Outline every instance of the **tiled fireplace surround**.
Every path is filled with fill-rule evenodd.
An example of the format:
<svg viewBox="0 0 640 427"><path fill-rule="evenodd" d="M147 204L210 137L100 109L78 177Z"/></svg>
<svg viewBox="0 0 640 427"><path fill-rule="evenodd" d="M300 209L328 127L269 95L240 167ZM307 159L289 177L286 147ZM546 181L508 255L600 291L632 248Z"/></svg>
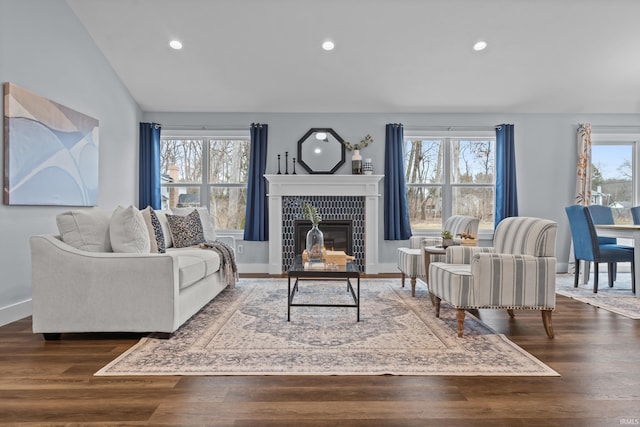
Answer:
<svg viewBox="0 0 640 427"><path fill-rule="evenodd" d="M301 206L307 200L318 207L319 213L326 219L337 219L352 220L354 228L354 254L357 266L366 274L378 274L378 266L379 184L383 175L264 175L268 183L269 215L269 274L280 274L285 272L293 259L293 220L302 219Z"/></svg>

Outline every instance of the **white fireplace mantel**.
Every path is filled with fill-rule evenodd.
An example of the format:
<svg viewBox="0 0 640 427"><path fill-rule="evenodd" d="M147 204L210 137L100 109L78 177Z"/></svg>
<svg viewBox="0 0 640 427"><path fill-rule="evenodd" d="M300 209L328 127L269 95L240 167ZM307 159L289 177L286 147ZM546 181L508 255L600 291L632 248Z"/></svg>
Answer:
<svg viewBox="0 0 640 427"><path fill-rule="evenodd" d="M269 274L282 274L282 197L306 195L311 196L365 196L365 274L378 274L378 247L379 203L380 195L379 184L384 175L297 175L269 174L264 176L268 182L269 214Z"/></svg>

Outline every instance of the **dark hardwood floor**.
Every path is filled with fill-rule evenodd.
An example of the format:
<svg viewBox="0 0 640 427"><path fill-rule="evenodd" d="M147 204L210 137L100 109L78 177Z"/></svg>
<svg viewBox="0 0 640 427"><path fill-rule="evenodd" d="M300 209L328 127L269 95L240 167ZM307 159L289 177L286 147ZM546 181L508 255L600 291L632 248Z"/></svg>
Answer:
<svg viewBox="0 0 640 427"><path fill-rule="evenodd" d="M0 328L0 425L37 426L111 426L160 425L183 426L560 426L615 426L640 424L640 320L633 320L559 296L553 319L556 338L551 340L546 337L539 312L516 311L516 318L511 321L505 311L480 310L481 319L560 373L562 377L461 377L357 376L93 377L96 371L137 342L138 335L96 334L66 334L59 342L45 342L41 336L31 333L31 319L27 318Z"/></svg>

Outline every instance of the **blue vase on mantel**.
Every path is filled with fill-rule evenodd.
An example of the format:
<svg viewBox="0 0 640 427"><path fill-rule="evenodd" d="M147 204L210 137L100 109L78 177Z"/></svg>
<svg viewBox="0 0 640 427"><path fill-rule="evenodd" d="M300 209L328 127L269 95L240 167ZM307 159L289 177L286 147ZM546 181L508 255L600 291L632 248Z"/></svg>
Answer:
<svg viewBox="0 0 640 427"><path fill-rule="evenodd" d="M307 255L309 262L322 262L322 252L324 245L324 237L322 232L315 223L307 233L306 240L306 245Z"/></svg>

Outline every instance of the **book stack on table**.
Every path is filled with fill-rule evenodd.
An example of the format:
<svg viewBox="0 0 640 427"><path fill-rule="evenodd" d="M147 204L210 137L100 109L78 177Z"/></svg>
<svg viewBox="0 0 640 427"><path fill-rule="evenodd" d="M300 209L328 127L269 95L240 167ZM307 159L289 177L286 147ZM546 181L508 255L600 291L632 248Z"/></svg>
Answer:
<svg viewBox="0 0 640 427"><path fill-rule="evenodd" d="M315 264L335 264L339 266L345 266L348 261L353 261L356 257L348 255L343 251L323 250L322 263L312 263ZM305 270L308 259L307 250L304 250L302 256L303 261L305 264Z"/></svg>

